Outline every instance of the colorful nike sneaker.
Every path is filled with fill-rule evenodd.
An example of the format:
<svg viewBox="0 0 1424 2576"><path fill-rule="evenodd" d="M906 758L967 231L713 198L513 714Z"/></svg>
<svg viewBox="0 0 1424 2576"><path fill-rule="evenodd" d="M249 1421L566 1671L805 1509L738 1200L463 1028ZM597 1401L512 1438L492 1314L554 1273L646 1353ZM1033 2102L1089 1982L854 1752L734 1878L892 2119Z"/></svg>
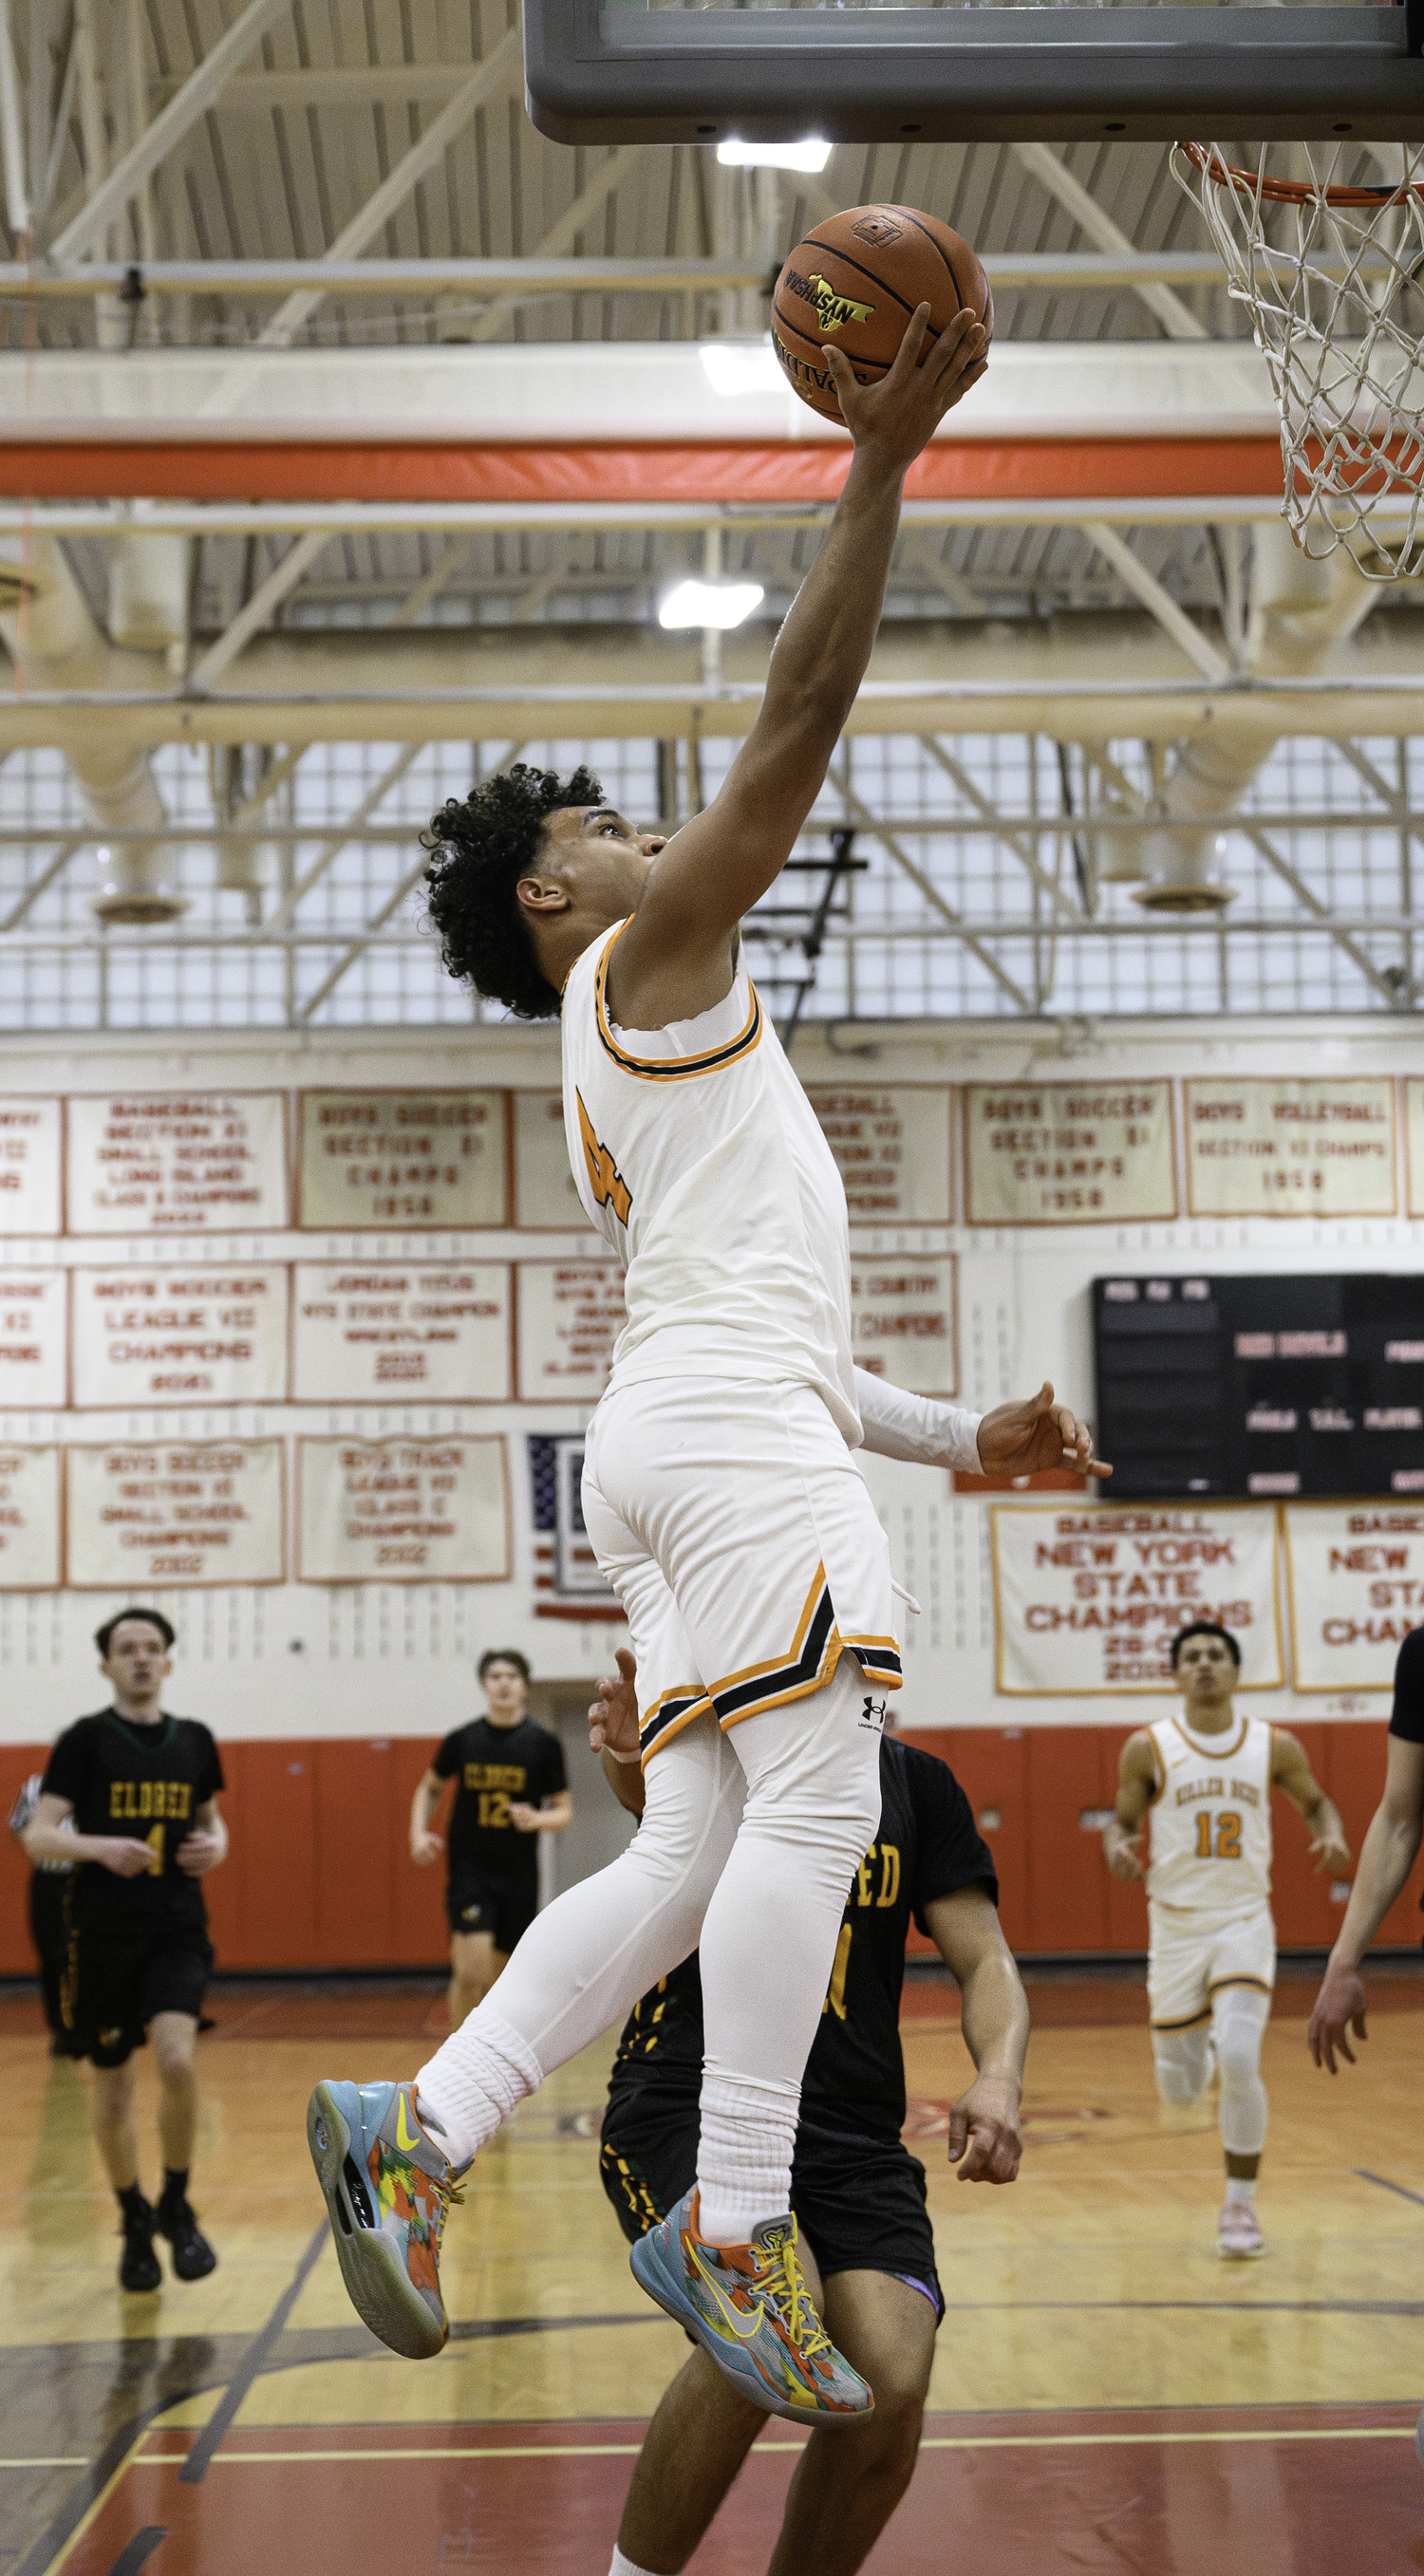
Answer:
<svg viewBox="0 0 1424 2576"><path fill-rule="evenodd" d="M762 2222L748 2245L718 2248L700 2238L698 2194L695 2189L632 2247L631 2268L640 2285L701 2344L741 2394L767 2411L795 2422L862 2422L873 2410L873 2391L836 2350L821 2325L799 2266L795 2214Z"/></svg>
<svg viewBox="0 0 1424 2576"><path fill-rule="evenodd" d="M307 2119L308 2144L326 2202L344 2284L361 2318L390 2349L409 2358L433 2357L443 2348L449 2329L437 2274L440 2248L450 2204L462 2198L455 2169L416 2116L414 2083L320 2083L310 2097Z"/></svg>

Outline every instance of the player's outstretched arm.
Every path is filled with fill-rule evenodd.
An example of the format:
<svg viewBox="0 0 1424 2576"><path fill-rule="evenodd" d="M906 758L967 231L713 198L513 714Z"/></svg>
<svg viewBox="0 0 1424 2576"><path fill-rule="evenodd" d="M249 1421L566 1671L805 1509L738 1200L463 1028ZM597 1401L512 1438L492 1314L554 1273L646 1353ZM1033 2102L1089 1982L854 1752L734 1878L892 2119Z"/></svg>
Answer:
<svg viewBox="0 0 1424 2576"><path fill-rule="evenodd" d="M1030 2023L1028 2002L1016 1964L1004 1938L995 1905L984 1886L971 1885L927 1904L924 1920L962 1995L962 2034L976 2066L976 2081L952 2106L948 2153L961 2182L1007 2183L1016 2179L1022 2150L1020 2102Z"/></svg>
<svg viewBox="0 0 1424 2576"><path fill-rule="evenodd" d="M1366 1833L1344 1920L1332 1951L1309 2024L1308 2043L1315 2064L1337 2073L1335 2051L1351 2064L1356 2062L1349 2038L1366 2039L1366 1991L1360 1973L1361 1962L1389 1910L1406 1885L1424 1834L1424 1745L1392 1735L1388 1739L1386 1781L1383 1796Z"/></svg>
<svg viewBox="0 0 1424 2576"><path fill-rule="evenodd" d="M1338 1811L1314 1777L1302 1745L1287 1729L1273 1728L1271 1780L1296 1807L1307 1824L1317 1874L1349 1869L1352 1858Z"/></svg>
<svg viewBox="0 0 1424 2576"><path fill-rule="evenodd" d="M918 366L930 312L919 306L888 374L877 386L860 386L841 351L824 351L856 447L841 498L812 571L794 601L772 654L761 712L713 804L674 835L657 857L635 915L609 963L609 1004L615 1018L628 1027L654 1027L701 1011L725 996L736 926L780 873L819 790L865 672L880 618L905 474L946 414L985 372L985 333L971 312L956 315Z"/></svg>
<svg viewBox="0 0 1424 2576"><path fill-rule="evenodd" d="M1104 1856L1113 1875L1123 1881L1140 1880L1147 1874L1139 1847L1141 1829L1158 1791L1157 1770L1151 1740L1145 1729L1128 1737L1120 1754L1118 1790L1113 1814L1102 1835Z"/></svg>
<svg viewBox="0 0 1424 2576"><path fill-rule="evenodd" d="M1007 1402L983 1416L978 1429L978 1454L985 1473L1014 1476L1062 1467L1099 1478L1111 1477L1113 1467L1095 1457L1091 1430L1067 1406L1056 1403L1052 1383L1046 1380L1034 1398Z"/></svg>

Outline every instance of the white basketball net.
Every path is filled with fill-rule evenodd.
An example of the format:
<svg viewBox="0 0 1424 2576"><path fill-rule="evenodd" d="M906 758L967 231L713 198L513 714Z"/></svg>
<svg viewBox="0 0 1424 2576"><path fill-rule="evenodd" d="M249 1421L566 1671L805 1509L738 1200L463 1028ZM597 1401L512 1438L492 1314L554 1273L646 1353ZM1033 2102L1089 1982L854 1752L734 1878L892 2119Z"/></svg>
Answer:
<svg viewBox="0 0 1424 2576"><path fill-rule="evenodd" d="M1401 174L1374 187L1341 183L1343 145L1262 145L1253 163L1232 162L1229 146L1180 143L1171 155L1173 174L1204 215L1227 273L1229 295L1248 306L1279 410L1285 486L1284 512L1303 551L1319 559L1344 546L1364 576L1386 582L1424 569L1424 147L1385 146Z"/></svg>

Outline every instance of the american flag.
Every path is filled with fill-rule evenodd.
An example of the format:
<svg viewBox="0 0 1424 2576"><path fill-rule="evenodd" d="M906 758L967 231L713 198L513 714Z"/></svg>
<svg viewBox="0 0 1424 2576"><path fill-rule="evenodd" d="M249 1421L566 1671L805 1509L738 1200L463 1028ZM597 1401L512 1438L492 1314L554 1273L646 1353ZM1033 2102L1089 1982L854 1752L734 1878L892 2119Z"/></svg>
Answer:
<svg viewBox="0 0 1424 2576"><path fill-rule="evenodd" d="M535 1616L621 1624L624 1612L599 1571L583 1522L580 1485L585 1441L582 1432L552 1435L528 1435L528 1442L535 1539L536 1589Z"/></svg>

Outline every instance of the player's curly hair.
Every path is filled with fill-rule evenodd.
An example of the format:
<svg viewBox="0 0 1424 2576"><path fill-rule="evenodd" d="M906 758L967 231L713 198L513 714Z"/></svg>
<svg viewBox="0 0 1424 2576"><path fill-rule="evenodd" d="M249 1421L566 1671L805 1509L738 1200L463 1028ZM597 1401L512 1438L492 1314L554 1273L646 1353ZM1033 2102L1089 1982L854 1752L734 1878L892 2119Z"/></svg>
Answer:
<svg viewBox="0 0 1424 2576"><path fill-rule="evenodd" d="M486 779L464 800L451 800L434 816L421 844L433 854L426 872L427 914L440 934L445 971L527 1020L556 1016L561 998L541 972L514 888L534 864L548 816L558 808L597 805L604 801L600 781L582 764L562 783L556 773L519 763Z"/></svg>

